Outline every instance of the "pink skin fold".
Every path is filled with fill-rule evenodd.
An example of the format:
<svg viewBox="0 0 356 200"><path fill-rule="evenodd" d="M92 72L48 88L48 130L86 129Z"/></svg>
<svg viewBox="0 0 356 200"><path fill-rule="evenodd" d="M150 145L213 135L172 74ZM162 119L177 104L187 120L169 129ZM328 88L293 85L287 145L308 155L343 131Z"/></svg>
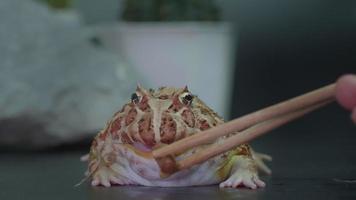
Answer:
<svg viewBox="0 0 356 200"><path fill-rule="evenodd" d="M356 75L344 75L337 80L336 87L336 98L340 105L349 110L352 111L351 117L355 124L356 122Z"/></svg>

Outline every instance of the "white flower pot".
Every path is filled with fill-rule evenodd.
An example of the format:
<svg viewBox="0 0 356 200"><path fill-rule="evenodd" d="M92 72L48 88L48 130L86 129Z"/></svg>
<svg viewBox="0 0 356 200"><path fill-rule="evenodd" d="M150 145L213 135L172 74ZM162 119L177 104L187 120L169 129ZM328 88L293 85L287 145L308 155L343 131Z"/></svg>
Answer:
<svg viewBox="0 0 356 200"><path fill-rule="evenodd" d="M124 58L143 75L145 76L148 82L148 87L156 88L162 86L167 86L184 87L186 84L190 90L197 95L222 116L226 117L229 113L230 102L232 90L233 62L233 47L234 42L229 24L225 23L189 22L173 22L171 23L120 23L112 25L101 26L98 31L99 37L106 47L110 48Z"/></svg>

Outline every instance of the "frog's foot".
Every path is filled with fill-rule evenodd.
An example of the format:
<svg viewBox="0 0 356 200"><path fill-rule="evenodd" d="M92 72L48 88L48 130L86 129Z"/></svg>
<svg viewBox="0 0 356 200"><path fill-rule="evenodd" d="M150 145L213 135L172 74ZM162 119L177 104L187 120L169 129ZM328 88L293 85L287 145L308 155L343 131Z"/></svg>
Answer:
<svg viewBox="0 0 356 200"><path fill-rule="evenodd" d="M220 187L230 187L235 188L240 186L244 186L251 189L255 189L265 187L265 183L259 179L257 169L257 165L255 161L252 157L248 156L244 156L239 155L232 157L232 158L230 162L232 166L231 170L231 174L229 178L220 184Z"/></svg>
<svg viewBox="0 0 356 200"><path fill-rule="evenodd" d="M242 186L252 189L262 188L265 187L265 183L261 180L259 178L257 174L250 172L246 170L242 170L240 171L238 170L231 176L226 180L223 182L219 184L220 188L228 187L235 188Z"/></svg>
<svg viewBox="0 0 356 200"><path fill-rule="evenodd" d="M92 176L92 180L91 185L93 186L97 186L101 185L107 187L109 187L113 185L130 185L134 184L133 182L123 176L121 176L119 172L117 170L117 166L105 167L107 166L103 167L102 167L95 172Z"/></svg>

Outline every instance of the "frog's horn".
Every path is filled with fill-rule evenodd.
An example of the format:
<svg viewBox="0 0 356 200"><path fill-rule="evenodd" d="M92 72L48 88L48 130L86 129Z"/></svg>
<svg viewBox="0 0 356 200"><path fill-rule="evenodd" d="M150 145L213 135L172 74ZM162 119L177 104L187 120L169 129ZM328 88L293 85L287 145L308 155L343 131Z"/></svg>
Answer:
<svg viewBox="0 0 356 200"><path fill-rule="evenodd" d="M188 86L187 85L183 88L183 92L189 92Z"/></svg>
<svg viewBox="0 0 356 200"><path fill-rule="evenodd" d="M136 91L141 93L144 94L148 94L147 90L145 89L138 83L137 86Z"/></svg>

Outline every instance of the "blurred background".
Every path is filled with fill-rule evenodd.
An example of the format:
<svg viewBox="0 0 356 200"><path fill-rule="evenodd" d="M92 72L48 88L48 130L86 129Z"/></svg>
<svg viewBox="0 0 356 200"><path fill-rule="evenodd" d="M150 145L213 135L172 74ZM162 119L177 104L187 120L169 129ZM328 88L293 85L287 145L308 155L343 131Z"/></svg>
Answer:
<svg viewBox="0 0 356 200"><path fill-rule="evenodd" d="M356 12L353 1L338 3L331 1L271 1L195 0L191 1L159 0L142 1L136 0L50 0L16 1L5 0L0 3L1 14L0 37L2 51L0 65L0 111L0 147L8 149L16 148L23 149L50 147L91 138L103 125L129 98L138 83L147 88L151 87L168 86L182 87L186 85L210 106L226 119L231 119L333 82L342 74L355 72ZM333 124L327 124L328 129L352 131L352 126L348 124L348 113L334 105L333 115L327 114L331 111L320 112L320 117L303 120L290 130L297 131L303 127L313 128L317 132L323 132L326 120L332 120Z"/></svg>
<svg viewBox="0 0 356 200"><path fill-rule="evenodd" d="M79 150L84 152L89 149L90 140L112 115L128 100L138 83L147 88L155 88L163 85L181 87L188 85L189 89L226 119L231 119L334 82L341 74L356 73L356 1L310 0L268 1L250 0L246 1L224 0L101 0L0 0L0 148L2 152L27 151L35 152ZM272 164L272 168L277 165L287 167L277 170L276 176L289 174L288 168L305 160L303 156L315 151L314 155L306 160L312 161L321 153L333 149L331 155L343 155L336 160L322 161L323 165L328 162L339 163L342 169L318 171L318 167L305 165L305 170L297 171L296 176L304 174L311 169L310 176L323 175L333 173L345 177L355 175L355 153L351 138L355 138L355 128L349 118L349 113L336 104L324 108L253 142L256 149L272 154L277 160ZM287 158L291 157L300 158L291 163L278 158ZM337 174L346 169L346 174Z"/></svg>

